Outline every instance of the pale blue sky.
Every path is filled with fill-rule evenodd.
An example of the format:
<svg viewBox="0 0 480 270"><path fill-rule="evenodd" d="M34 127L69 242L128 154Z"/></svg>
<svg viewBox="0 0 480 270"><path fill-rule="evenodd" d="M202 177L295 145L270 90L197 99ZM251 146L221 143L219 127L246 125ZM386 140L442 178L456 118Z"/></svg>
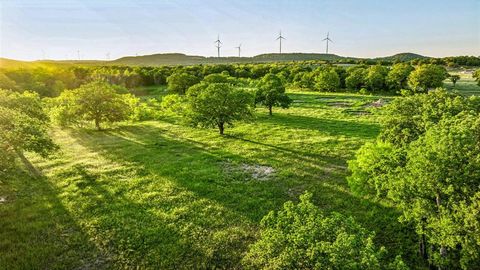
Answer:
<svg viewBox="0 0 480 270"><path fill-rule="evenodd" d="M334 43L330 45L330 52L346 56L369 57L389 55L400 52L413 52L431 56L468 55L480 55L480 0L363 0L271 1L238 0L234 1L206 0L189 1L143 0L134 1L114 0L0 0L0 56L15 59L31 60L46 57L50 59L77 59L77 49L83 59L105 59L108 52L111 59L127 55L178 52L195 55L214 56L217 52L214 43L218 33L223 43L222 56L235 55L238 44L242 43L242 55L247 56L278 51L278 44L275 40L280 28L287 39L283 43L283 52L325 52L325 45L322 41L328 30Z"/></svg>

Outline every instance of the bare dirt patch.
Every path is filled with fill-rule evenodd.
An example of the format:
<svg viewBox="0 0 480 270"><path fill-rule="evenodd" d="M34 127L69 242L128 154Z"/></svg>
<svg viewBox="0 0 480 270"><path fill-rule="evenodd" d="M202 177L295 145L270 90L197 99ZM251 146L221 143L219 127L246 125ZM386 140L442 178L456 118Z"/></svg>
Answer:
<svg viewBox="0 0 480 270"><path fill-rule="evenodd" d="M250 180L265 181L271 179L275 173L275 169L271 167L257 164L250 164L242 163L238 165L227 162L223 164L224 171L229 174L237 174L244 175L244 180Z"/></svg>
<svg viewBox="0 0 480 270"><path fill-rule="evenodd" d="M386 103L384 99L379 99L376 101L371 102L368 106L378 108L384 106Z"/></svg>
<svg viewBox="0 0 480 270"><path fill-rule="evenodd" d="M263 181L264 180L268 180L275 172L274 168L267 166L257 165L241 164L241 169L250 175L255 180Z"/></svg>

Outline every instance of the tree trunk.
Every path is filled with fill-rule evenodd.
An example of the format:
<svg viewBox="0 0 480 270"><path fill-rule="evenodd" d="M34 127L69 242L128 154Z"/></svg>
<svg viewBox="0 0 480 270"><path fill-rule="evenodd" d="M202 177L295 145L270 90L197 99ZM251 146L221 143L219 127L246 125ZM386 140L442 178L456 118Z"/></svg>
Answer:
<svg viewBox="0 0 480 270"><path fill-rule="evenodd" d="M269 106L269 116L272 116L272 106Z"/></svg>
<svg viewBox="0 0 480 270"><path fill-rule="evenodd" d="M220 135L224 135L224 124L223 122L219 122L218 125L218 127Z"/></svg>
<svg viewBox="0 0 480 270"><path fill-rule="evenodd" d="M100 124L100 120L97 118L95 118L95 125L97 130L101 130Z"/></svg>
<svg viewBox="0 0 480 270"><path fill-rule="evenodd" d="M23 151L16 149L15 151L17 155L21 160L24 165L34 177L40 177L41 175L39 171L32 165L28 159L24 156Z"/></svg>
<svg viewBox="0 0 480 270"><path fill-rule="evenodd" d="M425 235L421 235L421 236L419 240L419 252L423 259L427 260L428 258L426 243Z"/></svg>
<svg viewBox="0 0 480 270"><path fill-rule="evenodd" d="M440 212L441 201L441 197L439 193L437 193L436 196L436 201L437 211ZM439 250L440 256L444 258L445 257L447 256L447 249L442 245L441 245ZM438 266L438 270L440 270L443 268L439 267Z"/></svg>

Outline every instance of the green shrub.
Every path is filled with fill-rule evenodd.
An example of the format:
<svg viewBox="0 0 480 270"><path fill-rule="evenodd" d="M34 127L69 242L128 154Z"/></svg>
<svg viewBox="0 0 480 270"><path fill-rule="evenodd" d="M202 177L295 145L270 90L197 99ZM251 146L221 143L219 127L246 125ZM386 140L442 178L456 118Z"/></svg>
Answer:
<svg viewBox="0 0 480 270"><path fill-rule="evenodd" d="M255 269L383 269L393 267L397 269L406 269L400 259L386 267L382 267L382 259L386 252L383 247L377 249L373 242L374 234L363 228L350 217L345 217L337 213L327 216L322 213L311 201L312 195L308 192L300 196L300 201L297 205L290 201L285 203L282 210L275 212L271 212L262 219L261 223L262 229L260 239L251 246L243 261L245 267Z"/></svg>

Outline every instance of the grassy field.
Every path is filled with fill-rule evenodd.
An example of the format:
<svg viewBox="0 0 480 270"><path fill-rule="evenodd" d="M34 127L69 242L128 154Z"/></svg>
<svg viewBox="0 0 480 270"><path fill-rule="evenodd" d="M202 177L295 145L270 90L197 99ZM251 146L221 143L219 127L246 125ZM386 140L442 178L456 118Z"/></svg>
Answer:
<svg viewBox="0 0 480 270"><path fill-rule="evenodd" d="M371 112L375 110L371 104L382 97L333 93L291 92L294 103L291 109L275 109L273 117L269 117L265 109L257 109L256 121L240 124L226 130L226 136L222 137L213 129L196 129L179 124L171 119L122 125L102 132L84 129L54 129L52 135L61 148L60 152L47 160L31 154L28 159L42 172L42 177L34 179L25 170L0 181L0 269L38 269L159 268L180 269L203 268L241 268L240 261L249 246L258 236L258 224L262 217L271 210L279 209L285 201L296 200L306 189L314 194L314 203L326 212L336 211L353 217L365 227L377 233L375 241L389 250L391 255L402 253L411 265L416 265L415 235L396 220L400 214L394 207L384 202L355 196L350 192L345 179L348 174L347 162L362 144L375 139L380 129L378 116ZM390 98L383 97L385 103Z"/></svg>
<svg viewBox="0 0 480 270"><path fill-rule="evenodd" d="M480 93L480 88L475 80L472 76L472 74L460 72L450 72L450 74L455 74L460 76L460 80L456 83L455 87L454 87L452 82L448 79L444 81L445 86L448 90L455 91L457 91L463 95L479 95Z"/></svg>

